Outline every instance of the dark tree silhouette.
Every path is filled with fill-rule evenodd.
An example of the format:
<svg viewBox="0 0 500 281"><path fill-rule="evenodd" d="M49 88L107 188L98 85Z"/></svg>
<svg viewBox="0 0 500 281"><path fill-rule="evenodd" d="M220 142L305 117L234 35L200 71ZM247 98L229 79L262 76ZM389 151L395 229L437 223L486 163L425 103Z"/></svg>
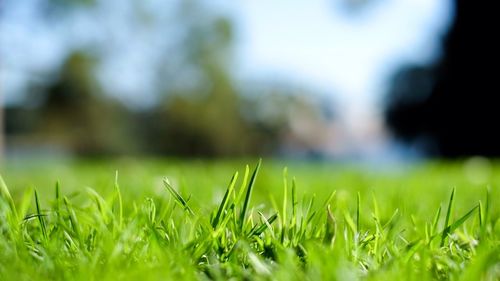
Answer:
<svg viewBox="0 0 500 281"><path fill-rule="evenodd" d="M435 150L426 152L445 157L460 157L472 155L500 156L500 136L496 125L499 118L497 111L499 107L496 96L498 89L497 73L499 45L494 32L493 2L479 1L455 0L455 19L443 43L444 58L436 65L425 67L418 66L406 67L395 76L393 86L390 92L386 114L387 123L397 137L405 141L413 142L423 138L430 140Z"/></svg>

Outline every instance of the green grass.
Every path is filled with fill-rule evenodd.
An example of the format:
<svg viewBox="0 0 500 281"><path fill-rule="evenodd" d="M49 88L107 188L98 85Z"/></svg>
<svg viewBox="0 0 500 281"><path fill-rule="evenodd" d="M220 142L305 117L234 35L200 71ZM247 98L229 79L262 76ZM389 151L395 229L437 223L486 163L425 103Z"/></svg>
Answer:
<svg viewBox="0 0 500 281"><path fill-rule="evenodd" d="M498 206L500 175L500 165L493 163L488 175L471 172L461 163L429 163L406 167L364 168L322 163L289 162L286 170L284 162L268 160L249 167L238 161L119 160L115 161L80 161L72 163L14 162L1 170L0 185L0 280L244 280L500 280L500 210Z"/></svg>

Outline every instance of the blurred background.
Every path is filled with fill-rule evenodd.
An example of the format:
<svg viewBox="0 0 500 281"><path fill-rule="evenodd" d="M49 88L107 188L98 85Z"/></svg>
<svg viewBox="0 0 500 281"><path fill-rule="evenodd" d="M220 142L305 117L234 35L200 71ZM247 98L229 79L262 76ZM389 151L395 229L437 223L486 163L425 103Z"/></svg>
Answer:
<svg viewBox="0 0 500 281"><path fill-rule="evenodd" d="M500 134L496 133L497 107L495 100L496 84L494 66L498 57L499 44L493 42L493 17L487 14L494 9L485 1L445 0L343 0L286 1L129 0L0 0L0 138L1 158L99 156L124 156L225 157L259 156L370 161L387 161L428 157L500 156Z"/></svg>

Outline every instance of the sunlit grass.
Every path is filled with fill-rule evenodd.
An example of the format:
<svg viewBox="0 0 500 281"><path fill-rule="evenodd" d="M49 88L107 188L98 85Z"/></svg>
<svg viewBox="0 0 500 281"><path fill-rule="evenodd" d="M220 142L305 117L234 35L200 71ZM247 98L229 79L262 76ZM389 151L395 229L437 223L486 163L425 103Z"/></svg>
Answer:
<svg viewBox="0 0 500 281"><path fill-rule="evenodd" d="M118 162L88 163L42 167L42 171L31 168L8 168L0 182L0 280L118 280L122 279L187 280L191 279L214 280L358 280L496 280L500 277L499 216L497 179L495 172L483 183L475 183L464 176L461 164L428 164L395 171L365 170L318 163L291 163L289 169L282 170L283 164L271 161L238 171L243 165L235 162L161 161L145 161L134 164ZM59 177L51 178L50 169L59 172ZM112 166L120 169L118 173L111 171Z"/></svg>

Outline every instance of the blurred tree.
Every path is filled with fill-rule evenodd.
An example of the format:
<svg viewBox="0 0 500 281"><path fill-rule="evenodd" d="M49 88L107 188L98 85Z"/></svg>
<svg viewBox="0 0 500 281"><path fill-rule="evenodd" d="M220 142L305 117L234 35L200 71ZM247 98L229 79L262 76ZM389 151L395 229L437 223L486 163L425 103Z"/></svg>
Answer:
<svg viewBox="0 0 500 281"><path fill-rule="evenodd" d="M125 133L124 123L126 115L123 108L103 95L95 76L94 67L97 62L83 52L76 52L69 55L55 80L32 94L32 98L44 99L37 111L37 120L34 134L43 141L58 144L80 154L91 155L115 153L130 149L130 144Z"/></svg>
<svg viewBox="0 0 500 281"><path fill-rule="evenodd" d="M426 137L425 133L431 125L427 122L423 122L423 118L426 118L425 114L419 116L420 118L411 117L420 113L412 111L421 109L416 109L416 105L424 103L431 95L434 87L436 71L433 67L429 66L408 65L403 67L393 75L390 94L385 102L387 107L386 113L386 117L389 124L396 132L398 137L406 142L410 142L422 140Z"/></svg>
<svg viewBox="0 0 500 281"><path fill-rule="evenodd" d="M202 9L191 1L182 7L179 14L183 22L183 32L189 36L183 37L185 41L180 44L184 49L184 66L188 66L191 73L196 73L190 82L185 84L176 83L177 87L172 87L172 77L163 79L164 97L155 111L149 118L157 122L142 122L146 124L153 124L154 128L141 134L149 134L147 147L166 154L188 155L221 156L274 153L290 136L284 132L290 132L290 111L296 108L295 117L308 110L314 112L319 110L303 99L291 98L283 87L271 95L267 94L263 95L265 100L259 101L248 97L257 94L242 96L230 71L230 66L233 41L233 28L231 22L226 18L205 13L202 17L197 13ZM260 118L246 118L250 115L259 115L258 106L271 107L275 114L264 120ZM283 99L275 99L276 95L283 95Z"/></svg>
<svg viewBox="0 0 500 281"><path fill-rule="evenodd" d="M444 41L444 56L436 66L420 67L409 67L395 76L392 89L389 94L389 101L386 113L386 119L389 126L396 135L406 141L410 142L426 137L435 149L435 154L447 157L457 157L471 155L500 156L500 135L496 131L497 110L498 104L495 94L497 87L496 72L489 67L497 65L500 46L494 38L493 3L484 1L455 0L456 15L452 26Z"/></svg>
<svg viewBox="0 0 500 281"><path fill-rule="evenodd" d="M252 85L241 85L232 71L232 48L234 44L233 24L230 19L209 8L205 2L197 0L173 2L167 11L159 12L154 8L167 6L149 5L144 0L126 4L121 18L108 19L117 21L105 25L110 29L106 39L65 45L68 55L58 69L46 71L57 73L31 89L24 108L9 108L8 129L10 133L24 135L33 143L46 142L85 155L105 154L138 151L156 155L221 156L271 153L277 151L283 143L293 138L297 116L306 116L309 122L320 124L317 120L317 108L305 99L289 98L285 86L261 100L242 95L242 88L249 89L254 94L261 91ZM155 96L153 105L143 107L125 106L110 96L120 97L120 90L113 92L112 81L95 79L97 75L111 62L113 72L120 73L120 79L137 78L130 76L136 73L123 71L121 59L129 55L141 62L146 62L147 66L141 69L153 73L151 87L134 94ZM99 7L103 0L43 0L46 5L44 16L47 22L71 22L72 18L63 12L79 9L79 16L100 19ZM271 108L274 113L266 118L250 117L260 113L259 107ZM145 37L139 37L129 30L138 31ZM82 34L83 38L95 37ZM96 2L95 9L90 8ZM284 98L275 98L282 94ZM30 103L33 109L27 109ZM115 22L128 24L124 26Z"/></svg>
<svg viewBox="0 0 500 281"><path fill-rule="evenodd" d="M190 72L198 74L191 77L192 81L184 84L176 83L172 86L171 77L163 80L164 95L153 114L154 118L159 121L149 133L149 139L157 144L149 147L163 153L183 155L202 155L206 156L237 155L256 153L255 147L251 147L253 137L249 126L241 116L241 101L239 94L234 85L233 78L228 70L227 63L231 56L232 36L232 26L228 19L222 17L205 14L201 18L197 13L201 10L194 1L189 1L181 7L179 15L184 21L183 28L185 35L184 40L181 44L184 49L183 59Z"/></svg>

